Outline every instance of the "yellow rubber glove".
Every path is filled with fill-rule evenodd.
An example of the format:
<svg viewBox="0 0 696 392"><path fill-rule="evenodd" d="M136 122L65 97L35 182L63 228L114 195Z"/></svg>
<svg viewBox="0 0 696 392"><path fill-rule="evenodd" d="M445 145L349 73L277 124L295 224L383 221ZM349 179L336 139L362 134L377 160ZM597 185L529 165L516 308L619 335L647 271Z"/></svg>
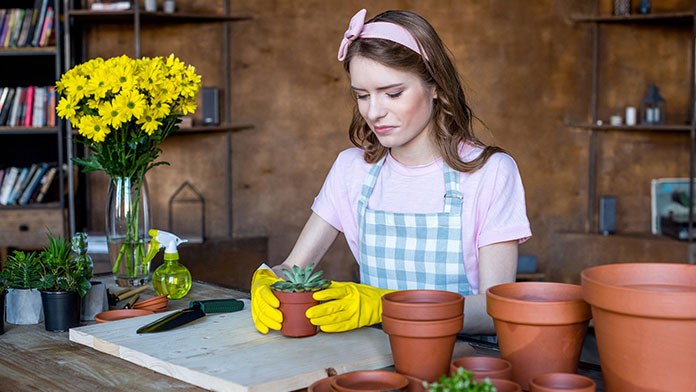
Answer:
<svg viewBox="0 0 696 392"><path fill-rule="evenodd" d="M313 298L320 301L329 301L312 307L306 311L306 315L312 324L319 326L323 332L341 332L375 324L381 322L382 316L382 296L396 290L385 290L366 285L349 282L332 282L328 288L314 293Z"/></svg>
<svg viewBox="0 0 696 392"><path fill-rule="evenodd" d="M271 329L280 330L283 319L283 315L278 308L280 303L276 296L272 292L270 286L277 281L284 280L277 277L271 270L265 269L258 269L254 274L252 278L251 291L251 308L252 316L256 329L260 332L266 334Z"/></svg>

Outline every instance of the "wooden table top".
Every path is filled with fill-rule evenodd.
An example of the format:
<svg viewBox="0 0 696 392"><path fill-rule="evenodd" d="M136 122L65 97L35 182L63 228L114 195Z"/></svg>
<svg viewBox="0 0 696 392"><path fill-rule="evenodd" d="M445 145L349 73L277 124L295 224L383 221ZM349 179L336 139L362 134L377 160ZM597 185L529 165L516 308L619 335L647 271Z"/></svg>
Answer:
<svg viewBox="0 0 696 392"><path fill-rule="evenodd" d="M205 391L200 388L84 346L70 341L67 332L52 332L46 331L43 323L32 325L17 325L5 323L5 333L0 336L0 385L2 390L13 391L92 391L96 390L147 391L160 390ZM200 282L194 282L188 295L181 300L169 300L169 309L187 308L190 300L228 298L249 298L249 294L235 290ZM106 283L107 288L113 291L118 289L112 277L95 277ZM156 296L151 287L140 293L139 301ZM95 322L81 322L81 325L89 325ZM120 309L127 301L119 302Z"/></svg>

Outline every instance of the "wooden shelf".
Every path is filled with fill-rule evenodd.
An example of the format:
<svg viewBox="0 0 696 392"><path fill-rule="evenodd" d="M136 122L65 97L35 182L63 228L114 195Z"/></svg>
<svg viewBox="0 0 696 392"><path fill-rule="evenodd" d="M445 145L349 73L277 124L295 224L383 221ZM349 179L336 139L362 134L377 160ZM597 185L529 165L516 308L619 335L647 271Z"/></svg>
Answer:
<svg viewBox="0 0 696 392"><path fill-rule="evenodd" d="M185 128L180 128L178 132L173 135L179 134L202 133L221 132L225 132L227 131L236 132L254 128L253 124L238 124L232 123L230 124L225 124L214 126L199 125Z"/></svg>
<svg viewBox="0 0 696 392"><path fill-rule="evenodd" d="M694 19L694 12L690 11L685 11L681 12L656 13L646 14L636 14L616 16L617 15L574 15L570 17L570 20L574 22L585 23L663 23L668 22L680 24L692 24Z"/></svg>
<svg viewBox="0 0 696 392"><path fill-rule="evenodd" d="M588 123L571 123L573 122L564 124L568 127L584 129L589 129L603 131L615 131L638 132L690 132L691 126L687 124L676 124L654 125L633 125L635 126L620 125L616 126L608 124L596 125Z"/></svg>
<svg viewBox="0 0 696 392"><path fill-rule="evenodd" d="M0 56L51 56L56 54L56 46L48 46L46 47L29 47L7 48L0 48Z"/></svg>
<svg viewBox="0 0 696 392"><path fill-rule="evenodd" d="M19 205L14 204L10 205L0 205L0 211L11 210L29 210L33 209L44 210L55 210L62 209L59 202L45 202L47 203L42 203Z"/></svg>
<svg viewBox="0 0 696 392"><path fill-rule="evenodd" d="M232 15L210 14L184 13L145 12L138 12L143 22L168 23L201 23L251 20L253 17L246 15ZM135 11L131 10L125 11L103 11L81 10L72 10L67 13L69 17L76 21L87 22L106 22L127 23L132 21L135 16Z"/></svg>
<svg viewBox="0 0 696 392"><path fill-rule="evenodd" d="M56 127L18 127L0 126L0 134L9 135L24 135L47 134L57 134L60 130Z"/></svg>

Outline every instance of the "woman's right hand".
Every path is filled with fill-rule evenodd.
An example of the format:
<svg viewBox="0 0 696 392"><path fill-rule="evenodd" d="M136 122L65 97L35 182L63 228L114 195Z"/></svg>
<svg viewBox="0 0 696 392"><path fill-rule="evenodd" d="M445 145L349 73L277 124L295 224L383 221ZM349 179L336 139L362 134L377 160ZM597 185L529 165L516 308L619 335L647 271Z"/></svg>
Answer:
<svg viewBox="0 0 696 392"><path fill-rule="evenodd" d="M280 330L283 319L283 315L278 308L280 303L276 296L272 292L270 286L277 281L284 280L277 277L270 269L260 268L254 274L252 278L251 291L251 308L252 316L256 329L260 332L264 334L268 333L269 329Z"/></svg>

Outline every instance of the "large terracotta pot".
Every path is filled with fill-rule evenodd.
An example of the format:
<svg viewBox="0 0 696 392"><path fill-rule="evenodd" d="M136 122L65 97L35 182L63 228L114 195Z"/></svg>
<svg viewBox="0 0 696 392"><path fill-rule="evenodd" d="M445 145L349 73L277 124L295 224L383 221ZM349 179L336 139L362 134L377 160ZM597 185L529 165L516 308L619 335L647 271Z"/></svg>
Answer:
<svg viewBox="0 0 696 392"><path fill-rule="evenodd" d="M596 392L596 384L592 379L578 374L568 373L548 373L533 377L530 382L531 392Z"/></svg>
<svg viewBox="0 0 696 392"><path fill-rule="evenodd" d="M458 368L463 368L475 374L474 377L480 378L503 379L512 380L512 366L510 362L501 358L480 356L473 356L459 358L453 361L450 366L450 374L456 373Z"/></svg>
<svg viewBox="0 0 696 392"><path fill-rule="evenodd" d="M445 320L427 321L412 321L396 319L383 315L382 327L384 332L388 334L396 371L400 373L431 382L435 381L442 375L447 373L449 368L457 333L461 330L463 323L463 313L457 317Z"/></svg>
<svg viewBox="0 0 696 392"><path fill-rule="evenodd" d="M427 321L449 319L463 314L464 308L464 298L461 294L453 292L436 290L405 290L403 291L397 291L386 294L382 297L382 314L397 319L417 321Z"/></svg>
<svg viewBox="0 0 696 392"><path fill-rule="evenodd" d="M628 263L604 265L585 269L581 274L584 299L591 304L598 347L605 387L607 391L696 391L696 296L696 265L660 263Z"/></svg>
<svg viewBox="0 0 696 392"><path fill-rule="evenodd" d="M274 291L273 292L280 302L279 310L283 313L283 320L281 330L282 335L290 337L305 337L317 334L317 327L310 322L305 313L309 308L320 303L313 299L313 292L290 293L284 292Z"/></svg>
<svg viewBox="0 0 696 392"><path fill-rule="evenodd" d="M358 392L365 391L370 392L393 391L406 391L410 381L403 375L393 372L378 370L365 370L363 371L354 371L335 376L331 381L331 387L337 392Z"/></svg>
<svg viewBox="0 0 696 392"><path fill-rule="evenodd" d="M522 390L528 390L530 379L536 375L554 372L563 372L574 373L577 369L580 354L589 321L592 317L589 305L582 300L582 286L561 283L545 282L518 282L494 286L487 290L487 312L493 318L502 358L508 360L512 365L513 380L522 386Z"/></svg>

